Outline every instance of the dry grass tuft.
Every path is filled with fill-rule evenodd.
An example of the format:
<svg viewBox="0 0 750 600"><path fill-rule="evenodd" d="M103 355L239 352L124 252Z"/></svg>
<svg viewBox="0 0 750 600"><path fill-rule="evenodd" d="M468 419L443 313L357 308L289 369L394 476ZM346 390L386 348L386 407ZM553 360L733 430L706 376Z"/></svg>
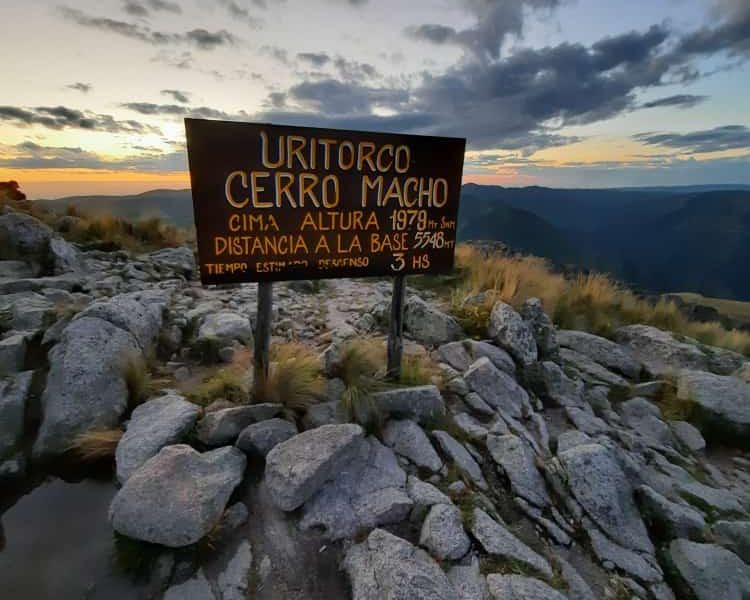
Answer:
<svg viewBox="0 0 750 600"><path fill-rule="evenodd" d="M413 354L402 357L401 372L398 383L405 386L416 386L436 383L440 381L441 377L441 373L437 366L428 355L422 354Z"/></svg>
<svg viewBox="0 0 750 600"><path fill-rule="evenodd" d="M530 297L540 297L545 308L559 327L584 330L610 337L616 328L626 324L639 323L650 325L693 338L704 344L724 347L750 356L750 333L737 330L727 330L719 323L702 323L690 321L674 302L663 298L655 302L641 298L606 275L597 273L581 274L569 280L553 271L544 259L527 256L484 255L470 246L460 246L456 252L456 262L462 276L460 282L453 290L451 296L451 311L472 335L486 335L487 322L494 302L501 300L518 308Z"/></svg>
<svg viewBox="0 0 750 600"><path fill-rule="evenodd" d="M145 252L167 247L177 246L186 243L188 239L187 233L173 226L164 224L160 219L156 217L140 221L131 222L121 218L110 216L87 216L74 209L74 214L68 216L75 216L79 219L65 236L72 241L83 244L95 242L100 243L108 243L115 247L136 252Z"/></svg>
<svg viewBox="0 0 750 600"><path fill-rule="evenodd" d="M297 342L290 342L274 346L272 353L272 358L266 390L266 401L280 403L290 410L301 412L313 404L323 395L325 387L325 381L321 371L321 365L318 355L309 347Z"/></svg>
<svg viewBox="0 0 750 600"><path fill-rule="evenodd" d="M128 405L131 410L146 400L149 394L152 390L151 383L151 377L147 361L142 356L133 354L125 357L122 362L121 370L128 390Z"/></svg>
<svg viewBox="0 0 750 600"><path fill-rule="evenodd" d="M110 460L114 458L117 446L123 434L122 430L113 428L114 429L101 429L78 434L70 446L69 451L73 453L83 462L97 462L105 460Z"/></svg>
<svg viewBox="0 0 750 600"><path fill-rule="evenodd" d="M345 389L342 398L342 405L345 413L349 419L355 421L360 417L366 415L377 419L377 408L369 401L372 394L387 388L386 378L386 350L381 342L371 339L352 339L342 345L341 352L341 363L340 376L344 383Z"/></svg>

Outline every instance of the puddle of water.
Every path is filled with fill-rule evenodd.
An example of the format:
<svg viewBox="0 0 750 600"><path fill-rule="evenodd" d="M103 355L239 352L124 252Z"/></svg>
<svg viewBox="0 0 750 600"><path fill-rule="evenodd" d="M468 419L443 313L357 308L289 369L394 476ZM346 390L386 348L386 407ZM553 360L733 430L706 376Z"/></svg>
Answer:
<svg viewBox="0 0 750 600"><path fill-rule="evenodd" d="M50 479L22 497L0 517L0 588L3 599L44 600L51 598L96 599L118 600L135 598L139 595L132 581L117 571L113 564L114 538L107 516L108 507L116 489L112 483L87 479L77 483L68 483L60 479Z"/></svg>

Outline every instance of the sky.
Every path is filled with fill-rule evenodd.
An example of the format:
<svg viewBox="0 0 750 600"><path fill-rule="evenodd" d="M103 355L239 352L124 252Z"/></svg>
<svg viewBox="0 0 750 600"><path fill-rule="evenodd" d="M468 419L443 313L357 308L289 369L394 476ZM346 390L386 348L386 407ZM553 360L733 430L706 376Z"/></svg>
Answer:
<svg viewBox="0 0 750 600"><path fill-rule="evenodd" d="M124 194L159 188L188 188L183 117L195 117L464 137L468 139L464 181L510 186L603 187L715 184L750 184L750 0L284 0L0 0L0 76L0 180L16 179L31 198L52 198L80 194Z"/></svg>

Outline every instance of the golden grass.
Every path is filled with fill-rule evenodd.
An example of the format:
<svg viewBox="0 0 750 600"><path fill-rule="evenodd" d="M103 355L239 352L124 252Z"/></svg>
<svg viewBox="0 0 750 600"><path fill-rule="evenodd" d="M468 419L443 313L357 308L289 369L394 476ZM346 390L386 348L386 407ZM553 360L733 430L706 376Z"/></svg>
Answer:
<svg viewBox="0 0 750 600"><path fill-rule="evenodd" d="M185 232L173 226L164 224L159 218L152 218L140 221L130 222L122 218L110 216L86 216L73 209L73 215L80 219L65 235L69 240L80 243L101 242L110 243L119 248L136 252L144 252L166 247L177 246L188 242L188 236Z"/></svg>
<svg viewBox="0 0 750 600"><path fill-rule="evenodd" d="M734 319L750 323L750 302L746 302L719 298L707 297L697 293L684 292L671 294L680 297L687 302L697 304L708 306L715 308L722 314Z"/></svg>
<svg viewBox="0 0 750 600"><path fill-rule="evenodd" d="M219 399L224 399L231 402L240 404L248 402L250 392L247 380L247 371L232 365L225 367L219 368L205 377L201 383L186 392L189 400L202 406L206 406Z"/></svg>
<svg viewBox="0 0 750 600"><path fill-rule="evenodd" d="M492 255L488 257L468 246L460 246L456 253L457 266L462 276L460 282L451 292L451 311L471 334L484 337L491 308L498 299L518 308L530 297L540 297L546 311L560 328L587 330L600 335L611 336L616 328L627 324L640 323L650 325L695 339L704 344L724 347L750 356L750 334L739 330L727 330L719 323L702 323L690 321L674 302L662 298L655 303L639 297L607 276L599 273L582 274L570 279L553 272L546 261L537 257Z"/></svg>
<svg viewBox="0 0 750 600"><path fill-rule="evenodd" d="M151 376L147 361L142 356L135 354L131 354L123 358L121 366L121 370L128 392L128 405L132 409L146 400L149 394L152 390L151 383Z"/></svg>
<svg viewBox="0 0 750 600"><path fill-rule="evenodd" d="M290 342L277 345L272 349L272 361L269 368L269 375L266 387L266 401L280 403L290 410L302 412L317 401L323 395L325 388L325 380L322 374L320 360L317 354L309 347L297 342Z"/></svg>
<svg viewBox="0 0 750 600"><path fill-rule="evenodd" d="M96 462L114 458L115 452L118 444L123 434L122 430L113 428L114 429L105 429L95 430L79 434L75 437L68 450L73 453L83 462Z"/></svg>
<svg viewBox="0 0 750 600"><path fill-rule="evenodd" d="M416 386L436 383L440 383L441 373L437 366L427 354L411 354L403 357L401 367L401 371L398 383L405 386Z"/></svg>
<svg viewBox="0 0 750 600"><path fill-rule="evenodd" d="M370 395L386 388L386 350L382 343L376 340L366 338L364 339L352 339L343 344L341 350L341 360L340 377L344 383L345 388L342 398L342 406L345 414L349 420L357 420L358 416L369 416L377 419L377 409L370 401Z"/></svg>

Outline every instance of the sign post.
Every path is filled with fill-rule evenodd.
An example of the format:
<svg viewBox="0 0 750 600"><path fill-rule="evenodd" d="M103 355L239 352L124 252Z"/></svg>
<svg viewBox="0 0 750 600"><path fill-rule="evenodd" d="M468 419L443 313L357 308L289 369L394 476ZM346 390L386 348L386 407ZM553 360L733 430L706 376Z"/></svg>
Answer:
<svg viewBox="0 0 750 600"><path fill-rule="evenodd" d="M297 127L266 124L186 119L185 124L198 248L200 275L203 284L259 282L258 311L255 335L255 384L257 397L262 397L267 379L273 281L378 276L395 277L388 350L388 373L392 378L400 375L405 275L448 273L453 267L459 197L465 146L465 139Z"/></svg>

